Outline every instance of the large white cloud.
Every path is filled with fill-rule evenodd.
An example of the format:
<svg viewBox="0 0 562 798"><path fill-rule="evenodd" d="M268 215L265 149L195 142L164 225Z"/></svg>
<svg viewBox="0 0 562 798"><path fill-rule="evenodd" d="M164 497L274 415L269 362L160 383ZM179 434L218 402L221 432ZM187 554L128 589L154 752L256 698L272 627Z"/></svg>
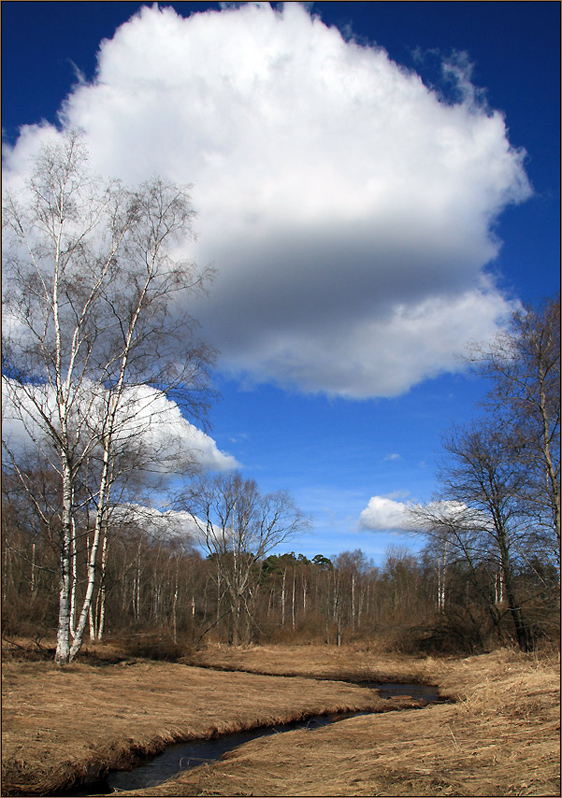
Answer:
<svg viewBox="0 0 562 798"><path fill-rule="evenodd" d="M352 397L395 396L426 377L461 368L455 355L471 339L491 335L512 307L483 273L501 246L492 233L493 223L506 205L530 196L521 154L510 147L503 116L480 105L460 59L454 68L462 100L449 105L423 84L419 76L393 63L382 48L356 45L293 2L278 11L262 3L180 17L171 8L146 7L100 46L98 75L93 83L78 85L65 102L63 124L83 128L96 170L136 182L157 173L179 182L192 182L200 239L189 251L203 264L213 262L219 273L210 295L195 308L207 339L222 351L221 367L248 378ZM6 182L18 179L46 129L28 127L6 159Z"/></svg>
<svg viewBox="0 0 562 798"><path fill-rule="evenodd" d="M139 429L145 440L148 450L156 453L150 467L168 471L180 470L183 458L188 457L200 468L215 471L223 471L236 468L240 465L233 456L219 450L214 439L184 418L179 406L160 391L148 386L138 386L130 391L134 395L127 397L134 409L134 415L123 423L123 434L134 436Z"/></svg>

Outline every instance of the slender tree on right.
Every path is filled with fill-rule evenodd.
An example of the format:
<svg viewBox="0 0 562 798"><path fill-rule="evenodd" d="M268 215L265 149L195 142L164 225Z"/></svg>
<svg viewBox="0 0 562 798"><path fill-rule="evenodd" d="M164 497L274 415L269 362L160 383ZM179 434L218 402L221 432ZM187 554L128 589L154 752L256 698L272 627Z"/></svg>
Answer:
<svg viewBox="0 0 562 798"><path fill-rule="evenodd" d="M526 307L515 313L507 330L496 338L491 347L477 347L474 354L478 370L491 380L492 386L483 406L491 412L514 442L517 449L517 459L526 474L525 488L521 495L521 503L529 522L529 528L540 546L557 551L559 568L561 551L560 506L560 296L543 302L538 308Z"/></svg>
<svg viewBox="0 0 562 798"><path fill-rule="evenodd" d="M475 347L474 356L478 371L489 379L491 384L479 420L463 427L453 427L443 439L445 457L439 475L441 488L437 502L412 509L412 525L424 530L434 542L448 546L452 554L466 563L468 577L484 603L497 630L502 632L506 617L510 618L515 639L522 650L531 649L536 631L532 615L537 616L538 592L542 595L542 605L556 604L559 585L552 585L552 566L560 564L560 298L545 302L539 309L526 308L514 314L507 330L496 338L492 347ZM543 583L533 594L532 583ZM487 572L489 585L481 579Z"/></svg>

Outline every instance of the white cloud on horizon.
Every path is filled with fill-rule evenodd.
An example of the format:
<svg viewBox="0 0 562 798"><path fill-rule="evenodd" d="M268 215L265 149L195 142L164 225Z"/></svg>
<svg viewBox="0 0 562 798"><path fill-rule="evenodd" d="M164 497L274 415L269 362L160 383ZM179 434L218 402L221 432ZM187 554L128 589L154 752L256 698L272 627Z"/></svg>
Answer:
<svg viewBox="0 0 562 798"><path fill-rule="evenodd" d="M220 367L250 382L268 381L302 390L356 398L399 395L423 379L463 368L456 355L472 340L488 338L513 308L483 272L500 248L492 224L508 203L524 201L531 193L523 168L523 154L510 148L503 116L478 104L467 66L458 61L453 68L464 99L453 106L442 101L414 74L393 63L382 48L358 45L322 23L299 4L289 3L282 10L251 3L183 18L170 8L146 7L101 44L96 81L76 86L64 105L64 124L83 129L95 170L136 183L156 173L181 183L192 183L200 240L186 254L219 270L209 296L194 305L205 338L222 352ZM51 132L46 128L24 128L15 149L6 151L6 184L16 184L26 170L26 159Z"/></svg>
<svg viewBox="0 0 562 798"><path fill-rule="evenodd" d="M400 492L386 496L373 496L359 516L359 526L362 530L377 532L402 532L406 533L423 532L427 529L423 516L416 517L416 510L426 511L430 516L446 526L454 520L459 524L488 526L492 523L490 517L480 511L471 509L464 503L452 500L437 500L424 505L412 502L406 503L393 499Z"/></svg>
<svg viewBox="0 0 562 798"><path fill-rule="evenodd" d="M411 530L411 524L409 521L407 505L405 503L383 496L373 496L369 501L368 506L361 513L359 519L359 526L363 529L373 531L406 531Z"/></svg>
<svg viewBox="0 0 562 798"><path fill-rule="evenodd" d="M132 504L122 504L112 508L112 520L136 524L155 539L163 539L195 544L199 542L199 531L196 522L190 514L186 512L170 510L162 511L158 509L144 505Z"/></svg>
<svg viewBox="0 0 562 798"><path fill-rule="evenodd" d="M164 460L163 468L172 470L174 466L174 453L177 452L177 460L180 466L183 452L190 456L200 468L215 471L224 471L238 468L239 464L234 457L219 450L214 439L192 424L183 416L179 406L160 391L148 386L139 386L134 389L134 396L129 400L135 403L134 425L129 424L132 435L137 425L142 431L149 449L155 452L169 452L172 456ZM127 423L124 428L127 432Z"/></svg>
<svg viewBox="0 0 562 798"><path fill-rule="evenodd" d="M134 521L155 539L164 539L196 545L201 549L208 552L208 539L217 543L228 542L234 533L232 527L225 527L210 524L187 511L175 510L162 510L142 505L130 505L120 505L116 510L117 514L130 521Z"/></svg>

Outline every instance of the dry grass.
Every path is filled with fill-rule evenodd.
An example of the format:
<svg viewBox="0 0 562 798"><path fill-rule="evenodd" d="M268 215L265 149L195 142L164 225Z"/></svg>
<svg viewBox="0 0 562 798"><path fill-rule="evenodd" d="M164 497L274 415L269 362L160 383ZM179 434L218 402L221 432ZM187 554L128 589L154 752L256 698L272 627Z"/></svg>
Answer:
<svg viewBox="0 0 562 798"><path fill-rule="evenodd" d="M109 767L127 767L137 754L156 752L172 742L250 729L336 711L384 708L388 706L376 693L347 684L236 673L222 673L179 664L143 661L96 665L77 663L61 669L49 661L7 661L2 668L3 694L2 729L3 793L39 794L61 789L78 778L91 777Z"/></svg>
<svg viewBox="0 0 562 798"><path fill-rule="evenodd" d="M405 711L354 718L311 732L301 730L278 736L252 741L214 764L191 771L154 790L135 791L132 795L191 796L199 795L320 796L486 796L513 795L560 796L559 733L559 669L557 660L542 660L506 651L459 661L426 660L421 669L431 672L448 694L457 696L458 704L436 705L420 711Z"/></svg>
<svg viewBox="0 0 562 798"><path fill-rule="evenodd" d="M379 653L371 647L355 645L337 647L316 645L305 646L287 645L253 646L237 648L226 646L214 645L194 654L190 658L191 664L209 667L219 667L226 670L242 670L250 672L275 675L309 676L323 678L389 682L416 683L430 680L435 676L433 660L423 657Z"/></svg>
<svg viewBox="0 0 562 798"><path fill-rule="evenodd" d="M399 681L419 680L437 684L458 703L358 717L312 731L300 730L251 741L214 764L191 770L157 788L120 793L124 795L181 796L209 795L300 796L361 796L390 795L413 796L560 795L559 768L559 660L504 651L464 660L398 657L354 648L272 647L261 649L209 649L200 664L243 668L248 671ZM9 787L23 786L42 787L104 763L126 762L134 749L155 750L165 742L254 727L339 708L377 707L375 695L343 683L212 671L180 665L140 662L102 667L78 664L62 671L47 663L9 663L4 666L4 752Z"/></svg>

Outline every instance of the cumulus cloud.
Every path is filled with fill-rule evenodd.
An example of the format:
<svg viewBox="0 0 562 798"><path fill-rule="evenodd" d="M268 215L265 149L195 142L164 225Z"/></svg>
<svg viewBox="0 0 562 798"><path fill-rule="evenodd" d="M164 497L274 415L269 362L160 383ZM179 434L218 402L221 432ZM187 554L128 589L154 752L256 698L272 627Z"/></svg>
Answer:
<svg viewBox="0 0 562 798"><path fill-rule="evenodd" d="M431 502L425 505L417 504L412 502L407 504L393 498L394 494L387 496L375 496L370 499L368 505L361 513L359 519L359 527L367 531L423 532L427 530L428 518L436 524L446 526L451 523L458 526L486 528L493 524L492 519L480 511L469 508L466 504L452 500L440 500Z"/></svg>
<svg viewBox="0 0 562 798"><path fill-rule="evenodd" d="M122 504L115 507L113 511L113 517L125 522L137 524L155 540L163 539L181 544L194 545L204 548L209 537L218 543L228 541L235 531L230 527L218 526L201 519L187 511L169 510L164 510L137 504Z"/></svg>
<svg viewBox="0 0 562 798"><path fill-rule="evenodd" d="M141 431L148 450L156 453L157 457L151 467L172 470L181 466L182 458L186 456L194 460L200 468L215 471L223 471L236 468L240 465L233 456L220 451L211 437L184 418L178 405L160 391L148 386L139 386L127 392L126 398L128 418L124 420L121 433L123 437L135 435L137 430ZM131 413L131 405L134 409L134 414Z"/></svg>
<svg viewBox="0 0 562 798"><path fill-rule="evenodd" d="M251 382L270 381L307 391L352 397L396 396L423 379L461 368L456 355L471 339L491 336L513 308L483 271L500 250L492 226L507 204L525 201L531 191L523 167L524 154L511 148L503 116L486 108L470 80L469 64L457 58L446 77L457 81L459 101L450 103L425 86L418 75L392 62L382 48L356 44L294 2L273 10L267 3L249 4L180 17L172 8L145 7L100 45L98 73L93 83L77 85L64 103L62 124L83 129L95 169L135 183L157 173L179 182L193 183L192 199L198 214L199 241L187 253L203 264L212 262L219 273L209 296L194 306L207 340L222 352L221 367ZM45 127L25 128L13 151L7 151L5 181L17 183L26 169L26 159L49 132Z"/></svg>
<svg viewBox="0 0 562 798"><path fill-rule="evenodd" d="M240 466L234 457L220 451L213 439L183 417L177 404L159 391L148 386L139 386L126 391L117 423L116 439L126 445L128 441L134 441L136 449L140 443L145 453L144 466L145 470L164 474L184 470L187 464L193 464L200 468L215 471L226 471ZM38 404L52 420L56 418L53 386L39 385L27 388L36 394L34 403L22 393L14 381L2 377L2 436L8 447L17 455L38 445L47 453L49 448L37 410ZM84 401L88 402L87 409L91 424L99 412L98 405L103 403L103 397L95 398L85 384Z"/></svg>
<svg viewBox="0 0 562 798"><path fill-rule="evenodd" d="M375 496L370 499L367 507L361 512L359 519L359 526L364 529L374 531L411 531L411 522L409 518L407 504L384 496Z"/></svg>
<svg viewBox="0 0 562 798"><path fill-rule="evenodd" d="M156 540L162 539L188 545L200 543L200 531L197 522L189 513L170 510L164 511L142 505L130 504L122 504L113 508L113 518L123 522L136 524Z"/></svg>

